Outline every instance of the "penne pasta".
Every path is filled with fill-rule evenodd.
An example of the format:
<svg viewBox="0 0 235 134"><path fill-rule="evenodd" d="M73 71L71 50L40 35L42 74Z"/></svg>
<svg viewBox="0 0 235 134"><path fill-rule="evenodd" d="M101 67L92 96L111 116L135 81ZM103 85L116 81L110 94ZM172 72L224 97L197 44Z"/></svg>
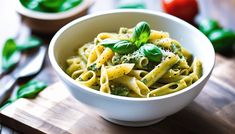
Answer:
<svg viewBox="0 0 235 134"><path fill-rule="evenodd" d="M127 86L127 87L138 95L140 96L138 97L146 97L147 93L150 91L146 85L139 80L138 81L135 77L123 76L124 77L120 77L116 79L116 82L121 83L123 85Z"/></svg>
<svg viewBox="0 0 235 134"><path fill-rule="evenodd" d="M107 71L103 65L101 69L100 84L100 91L105 93L109 93L110 95L111 91L109 85L109 81Z"/></svg>
<svg viewBox="0 0 235 134"><path fill-rule="evenodd" d="M112 66L107 69L107 75L110 81L111 80L112 80L125 75L129 73L132 69L134 66L134 64L123 63L125 64L115 65L117 66Z"/></svg>
<svg viewBox="0 0 235 134"><path fill-rule="evenodd" d="M85 44L78 49L77 55L71 57L66 60L67 65L65 72L73 79L77 82L100 92L116 95L130 97L138 97L142 98L160 96L170 94L181 90L191 85L201 77L203 69L201 61L195 57L176 40L171 38L168 32L153 30L152 31L146 22L141 22L135 26L137 27L131 28L121 27L118 33L113 33L103 32L98 34L93 41Z"/></svg>
<svg viewBox="0 0 235 134"><path fill-rule="evenodd" d="M172 54L168 56L163 62L158 65L150 72L144 77L140 80L144 83L149 87L160 79L169 69L179 61L179 57L173 54Z"/></svg>

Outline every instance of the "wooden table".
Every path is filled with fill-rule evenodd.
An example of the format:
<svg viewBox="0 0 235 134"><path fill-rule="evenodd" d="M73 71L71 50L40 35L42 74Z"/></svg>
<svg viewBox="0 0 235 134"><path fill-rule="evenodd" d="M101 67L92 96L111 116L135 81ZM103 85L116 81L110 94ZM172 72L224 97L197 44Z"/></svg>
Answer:
<svg viewBox="0 0 235 134"><path fill-rule="evenodd" d="M224 57L220 55L217 55L216 60L216 65L212 76L210 80L206 86L197 98L188 106L184 109L177 113L171 116L158 124L151 127L147 127L148 130L153 130L149 132L152 133L208 133L219 133L217 134L226 133L235 133L235 74L234 70L235 66L235 56L228 57ZM19 16L15 13L14 9L9 7L13 1L5 0L1 0L0 7L0 14L1 18L0 25L0 47L6 39L10 37L14 37L18 34L25 36L31 33L29 28L26 26L21 24ZM47 57L42 71L34 78L39 80L44 81L49 84L55 83L58 79L55 74L50 65L48 57ZM113 8L113 0L108 0L104 7L102 0L98 0L95 4L90 11L91 12L106 10ZM146 133L145 128L129 128L118 126L119 131L115 133L122 132L127 129L127 133ZM12 134L19 133L4 125L0 125L1 133L6 134ZM151 10L155 8L154 4L156 5L156 9L159 9L159 5L152 0L149 0L148 6ZM44 39L45 43L49 42L52 36L40 36ZM25 83L22 81L19 83Z"/></svg>

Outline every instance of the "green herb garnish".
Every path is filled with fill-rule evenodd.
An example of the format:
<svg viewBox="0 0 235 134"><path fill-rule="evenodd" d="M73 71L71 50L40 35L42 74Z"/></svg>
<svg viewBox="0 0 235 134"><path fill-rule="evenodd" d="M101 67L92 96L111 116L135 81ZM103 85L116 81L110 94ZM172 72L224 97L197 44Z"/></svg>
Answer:
<svg viewBox="0 0 235 134"><path fill-rule="evenodd" d="M33 10L43 12L55 13L60 12L66 11L77 6L77 5L81 4L83 0L20 0L21 4L25 7L31 10Z"/></svg>
<svg viewBox="0 0 235 134"><path fill-rule="evenodd" d="M131 43L132 42L125 40L121 40L123 41L120 41L114 45L112 49L113 49L113 51L118 53L121 54L126 54L134 52L136 49L137 51L137 47Z"/></svg>
<svg viewBox="0 0 235 134"><path fill-rule="evenodd" d="M15 101L21 98L31 98L29 99L35 98L38 94L39 93L48 86L44 83L39 81L32 80L34 81L30 81L24 85L20 86L20 87L17 91L16 95L9 99L2 105L0 109L2 110L3 109Z"/></svg>
<svg viewBox="0 0 235 134"><path fill-rule="evenodd" d="M162 53L160 48L153 44L149 44L151 43L147 44L146 44L140 47L139 51L151 61L159 63L160 61L161 63L162 57Z"/></svg>
<svg viewBox="0 0 235 134"><path fill-rule="evenodd" d="M151 30L149 24L147 22L141 21L143 22L140 22L135 26L134 31L132 35L132 37L131 41L135 43L135 44L138 48L142 45L148 41L150 34Z"/></svg>
<svg viewBox="0 0 235 134"><path fill-rule="evenodd" d="M3 46L1 61L2 60L1 68L2 68L4 72L6 72L10 70L19 62L20 58L20 51L22 51L37 47L40 47L38 46L42 45L42 40L40 38L33 36L29 36L22 42L24 43L16 43L16 41L15 40L11 38L7 40Z"/></svg>
<svg viewBox="0 0 235 134"><path fill-rule="evenodd" d="M19 44L18 42L16 46L18 48L16 49L22 51L37 47L41 46L43 43L43 41L39 38L35 36L31 36L27 38L26 37L26 41L25 39L24 42Z"/></svg>
<svg viewBox="0 0 235 134"><path fill-rule="evenodd" d="M7 71L11 69L19 62L20 58L20 53L21 52L17 51L16 42L15 43L14 39L8 39L5 43L3 47L2 54L2 64L1 66L4 71Z"/></svg>

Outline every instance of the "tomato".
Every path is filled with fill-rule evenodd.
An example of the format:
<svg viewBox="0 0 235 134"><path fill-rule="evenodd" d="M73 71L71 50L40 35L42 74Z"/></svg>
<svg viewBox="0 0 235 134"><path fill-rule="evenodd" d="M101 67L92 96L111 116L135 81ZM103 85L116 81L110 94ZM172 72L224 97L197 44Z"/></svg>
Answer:
<svg viewBox="0 0 235 134"><path fill-rule="evenodd" d="M162 7L164 12L165 10L165 12L180 18L188 22L193 24L194 23L194 19L195 17L198 13L198 5L196 0L162 0Z"/></svg>

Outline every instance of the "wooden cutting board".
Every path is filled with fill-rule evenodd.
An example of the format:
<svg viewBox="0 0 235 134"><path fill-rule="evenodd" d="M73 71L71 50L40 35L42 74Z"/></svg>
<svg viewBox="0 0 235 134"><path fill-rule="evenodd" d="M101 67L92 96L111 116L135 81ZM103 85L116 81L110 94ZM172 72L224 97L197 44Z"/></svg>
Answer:
<svg viewBox="0 0 235 134"><path fill-rule="evenodd" d="M226 133L231 134L235 134L235 74L234 70L235 66L235 59L225 60L218 57L215 69L208 83L198 97L188 106L179 112L169 117L157 124L146 127L135 128L133 127L127 127L116 125L105 120L99 116L93 111L75 100L64 86L59 82L50 86L40 93L36 99L28 100L30 99L20 99L15 102L0 112L0 122L18 131L29 134L45 133L56 134L68 133L79 134L128 134L132 133L136 134L147 133L159 133L168 134L172 133L176 134L193 133L200 133L222 134Z"/></svg>

